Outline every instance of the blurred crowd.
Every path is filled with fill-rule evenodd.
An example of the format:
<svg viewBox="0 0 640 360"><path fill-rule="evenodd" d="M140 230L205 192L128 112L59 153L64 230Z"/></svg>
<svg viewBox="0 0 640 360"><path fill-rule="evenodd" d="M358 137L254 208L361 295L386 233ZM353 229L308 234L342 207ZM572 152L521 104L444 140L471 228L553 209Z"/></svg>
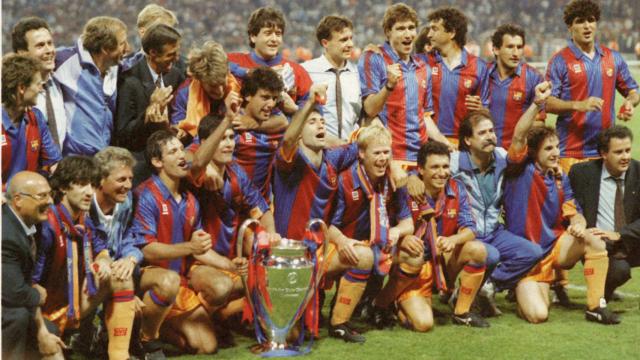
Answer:
<svg viewBox="0 0 640 360"><path fill-rule="evenodd" d="M248 47L246 25L249 14L259 6L272 5L282 9L288 21L284 42L293 56L304 60L317 55L321 52L314 33L318 21L325 15L337 13L350 17L354 23L355 46L362 47L369 43L379 43L383 37L380 24L384 11L392 1L370 0L341 0L325 1L309 0L287 1L261 0L207 1L191 0L162 0L157 3L175 11L178 16L185 46L211 39L221 42L227 51L246 51ZM418 10L420 16L423 21L431 10L442 5L451 4L463 10L470 20L468 42L484 56L490 56L489 36L498 25L508 22L515 22L527 29L527 58L533 61L546 61L556 50L565 45L567 34L562 18L562 9L567 0L516 1L506 0L487 0L483 1L467 0L406 0L407 4ZM20 17L34 15L44 18L52 27L56 44L62 46L70 45L82 31L82 26L88 19L97 14L118 17L129 25L130 43L138 48L138 39L135 35L136 14L150 1L134 0L65 0L61 1L45 0L10 0L2 2L3 53L10 51L10 29ZM636 46L640 41L640 9L636 1L622 0L601 0L603 12L600 23L599 40L607 45L624 53L633 53Z"/></svg>

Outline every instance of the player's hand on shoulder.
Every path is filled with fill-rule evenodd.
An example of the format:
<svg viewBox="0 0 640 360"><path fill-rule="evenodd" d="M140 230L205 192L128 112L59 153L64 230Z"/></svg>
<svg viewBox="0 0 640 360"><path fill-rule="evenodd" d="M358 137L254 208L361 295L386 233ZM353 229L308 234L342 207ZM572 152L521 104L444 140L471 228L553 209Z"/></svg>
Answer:
<svg viewBox="0 0 640 360"><path fill-rule="evenodd" d="M190 247L193 255L201 255L210 250L212 245L211 235L200 229L193 232L191 236L190 243Z"/></svg>

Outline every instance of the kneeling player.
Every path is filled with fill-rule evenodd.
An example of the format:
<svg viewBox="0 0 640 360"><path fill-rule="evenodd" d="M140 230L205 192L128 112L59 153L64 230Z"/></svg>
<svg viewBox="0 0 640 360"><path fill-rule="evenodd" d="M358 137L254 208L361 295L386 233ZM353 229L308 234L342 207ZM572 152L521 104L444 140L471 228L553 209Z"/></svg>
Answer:
<svg viewBox="0 0 640 360"><path fill-rule="evenodd" d="M388 130L379 125L372 125L362 129L358 136L359 160L339 176L338 185L337 203L329 233L331 244L328 257L325 261L327 268L327 278L341 276L335 304L332 310L329 335L350 342L364 342L365 338L354 330L348 322L363 292L372 270L381 275L387 275L392 250L398 239L413 232L413 224L407 202L408 196L405 188L400 188L395 191L388 175L388 170L391 159L391 136ZM392 220L396 225L391 227Z"/></svg>
<svg viewBox="0 0 640 360"><path fill-rule="evenodd" d="M36 258L36 267L33 278L35 283L47 289L48 297L42 308L43 316L56 324L62 333L78 326L81 319L94 314L94 310L111 296L111 301L107 303L105 320L109 338L108 351L109 359L129 359L128 351L135 306L132 279L120 279L116 273L111 271L112 263L103 233L98 232L88 213L90 208L94 191L100 179L99 169L89 157L71 156L61 160L51 180L56 202L50 209L48 222L43 223L40 246Z"/></svg>
<svg viewBox="0 0 640 360"><path fill-rule="evenodd" d="M531 128L525 136L515 136L509 149L508 158L507 178L504 195L507 230L517 235L539 244L546 256L517 286L516 291L519 312L528 322L537 323L547 321L549 308L549 285L553 280L553 269L558 266L570 270L579 260L584 259L584 274L587 287L587 303L586 320L608 324L616 324L620 321L617 315L608 310L604 298L604 288L608 265L608 260L605 242L586 231L586 222L575 202L568 178L559 171L559 140L554 130L546 127ZM520 121L515 129L518 134L518 127L527 127L531 125Z"/></svg>
<svg viewBox="0 0 640 360"><path fill-rule="evenodd" d="M442 143L432 141L422 146L418 154L418 171L426 189L421 197L411 200L411 208L417 229L415 235L406 236L401 240L399 253L388 283L375 300L374 322L380 327L388 325L390 317L388 307L394 300L399 304L399 316L408 326L417 331L427 331L434 325L431 306L431 291L434 279L439 290L446 290L451 288L456 279L460 274L460 287L452 319L454 324L478 327L490 326L480 315L470 312L470 307L482 282L485 270L486 250L483 244L475 239L475 226L467 194L463 184L451 178L449 147Z"/></svg>

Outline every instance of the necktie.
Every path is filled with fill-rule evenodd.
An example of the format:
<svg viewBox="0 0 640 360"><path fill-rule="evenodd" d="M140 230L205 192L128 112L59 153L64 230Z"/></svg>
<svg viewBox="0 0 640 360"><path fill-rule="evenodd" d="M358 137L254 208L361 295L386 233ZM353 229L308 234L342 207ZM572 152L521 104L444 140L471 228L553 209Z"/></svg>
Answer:
<svg viewBox="0 0 640 360"><path fill-rule="evenodd" d="M614 230L617 232L626 225L626 221L625 217L623 200L624 196L623 187L623 178L613 178L616 183L616 188L614 204Z"/></svg>
<svg viewBox="0 0 640 360"><path fill-rule="evenodd" d="M158 88L162 87L162 74L159 74L155 82L155 87Z"/></svg>
<svg viewBox="0 0 640 360"><path fill-rule="evenodd" d="M334 73L336 77L335 89L336 97L336 107L338 127L338 138L341 138L342 126L342 96L341 91L340 74L343 70L333 68L333 69L329 70Z"/></svg>
<svg viewBox="0 0 640 360"><path fill-rule="evenodd" d="M54 141L56 145L60 146L59 139L59 135L57 129L57 125L51 97L51 86L53 86L51 80L45 84L46 100L46 112L48 123L48 127Z"/></svg>
<svg viewBox="0 0 640 360"><path fill-rule="evenodd" d="M32 260L34 260L36 255L36 249L37 251L35 235L32 234L27 236L29 243L30 252Z"/></svg>

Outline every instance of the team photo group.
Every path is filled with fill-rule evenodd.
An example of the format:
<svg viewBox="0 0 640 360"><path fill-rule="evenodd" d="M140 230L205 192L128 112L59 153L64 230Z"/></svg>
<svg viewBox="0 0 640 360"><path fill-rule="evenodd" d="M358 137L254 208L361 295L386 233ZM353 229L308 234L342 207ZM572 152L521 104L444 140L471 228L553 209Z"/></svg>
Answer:
<svg viewBox="0 0 640 360"><path fill-rule="evenodd" d="M353 320L365 321L371 330L400 326L416 332L430 332L437 316L447 316L452 326L486 328L502 313L494 300L496 293L508 294L524 327L548 321L552 297L568 306L568 270L577 265L586 286L584 308L576 308L594 327L626 321L607 306L640 263L640 162L631 158L634 133L622 124L632 119L640 100L639 88L621 54L597 41L601 6L592 0L570 0L557 13L567 27L567 43L547 61L546 74L527 64L524 53L528 35L515 19L492 30L493 61L488 62L465 49L469 21L463 9L445 6L419 13L404 3L389 5L379 23L385 37L365 47L354 60L354 19L325 13L314 31L323 54L301 63L282 53L288 29L284 14L273 6L254 9L246 24L246 40L252 51L227 53L219 42L208 40L185 49L176 12L152 3L139 10L136 24L126 24L116 17L100 16L89 19L73 46L56 48L55 25L30 15L11 24L11 51L2 60L2 357L8 359L46 358L165 359L167 349L180 354L211 354L234 345L238 332L257 343L253 350L277 356L294 355L305 341L322 341L320 333L351 343L366 343L365 335ZM127 41L128 31L136 31L142 47L134 50ZM436 301L450 304L450 312L441 314L432 307ZM624 99L616 110L616 93Z"/></svg>

